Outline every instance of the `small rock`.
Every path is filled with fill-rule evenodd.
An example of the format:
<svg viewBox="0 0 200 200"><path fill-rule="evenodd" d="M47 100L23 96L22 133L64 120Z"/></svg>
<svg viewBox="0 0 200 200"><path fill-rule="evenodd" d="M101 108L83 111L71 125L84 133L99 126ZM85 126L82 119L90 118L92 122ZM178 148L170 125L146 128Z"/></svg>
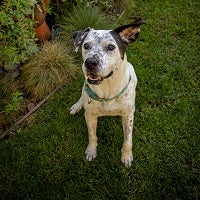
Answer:
<svg viewBox="0 0 200 200"><path fill-rule="evenodd" d="M28 111L34 110L32 109L35 107L34 103L29 103L27 107L28 109Z"/></svg>

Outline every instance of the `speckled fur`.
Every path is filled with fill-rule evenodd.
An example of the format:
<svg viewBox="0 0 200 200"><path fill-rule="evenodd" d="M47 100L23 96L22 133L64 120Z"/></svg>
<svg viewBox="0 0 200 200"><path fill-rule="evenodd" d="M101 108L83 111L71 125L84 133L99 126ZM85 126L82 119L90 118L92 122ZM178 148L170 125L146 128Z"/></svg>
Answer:
<svg viewBox="0 0 200 200"><path fill-rule="evenodd" d="M98 58L99 62L98 68L96 72L98 76L105 77L113 70L113 74L109 78L105 78L101 83L97 85L93 84L89 84L90 88L95 91L98 96L102 98L111 98L115 96L123 89L128 82L131 75L131 80L125 92L119 97L107 102L101 102L91 99L82 89L82 94L78 102L71 107L70 112L72 114L76 114L83 106L85 110L85 117L88 129L89 139L89 143L85 153L87 161L91 161L96 158L97 154L97 138L96 133L97 121L98 117L103 116L122 116L122 120L124 135L124 141L123 146L121 151L122 153L121 160L126 166L130 166L133 160L132 149L132 139L133 123L135 108L135 92L137 81L136 75L133 67L127 60L126 54L122 55L122 51L117 41L113 36L110 31L106 30L95 30L91 29L87 34L87 35L82 42L82 51L83 61L82 69L86 79L87 79L87 71L86 67L84 63L86 59L92 57L96 56ZM112 51L108 51L106 47L110 44L114 45L116 48ZM84 49L84 44L86 43L90 45L90 49Z"/></svg>

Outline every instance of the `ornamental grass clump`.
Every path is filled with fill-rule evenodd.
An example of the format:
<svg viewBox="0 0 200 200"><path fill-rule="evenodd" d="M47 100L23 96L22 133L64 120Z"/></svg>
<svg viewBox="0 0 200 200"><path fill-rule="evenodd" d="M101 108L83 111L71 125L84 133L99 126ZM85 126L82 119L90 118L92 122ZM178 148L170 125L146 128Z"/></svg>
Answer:
<svg viewBox="0 0 200 200"><path fill-rule="evenodd" d="M102 12L101 11L101 10L96 7L86 6L77 6L79 7L75 7L73 11L68 13L67 15L62 18L61 27L63 31L62 32L63 37L67 39L67 40L71 39L72 35L72 32L90 27L96 29L110 29L112 24L111 19Z"/></svg>
<svg viewBox="0 0 200 200"><path fill-rule="evenodd" d="M56 88L68 83L76 77L79 71L75 64L74 59L68 54L68 50L65 44L61 41L51 41L53 42L48 42L43 45L40 52L37 53L26 65L22 67L22 78L24 83L25 91L31 95L36 100L42 99Z"/></svg>

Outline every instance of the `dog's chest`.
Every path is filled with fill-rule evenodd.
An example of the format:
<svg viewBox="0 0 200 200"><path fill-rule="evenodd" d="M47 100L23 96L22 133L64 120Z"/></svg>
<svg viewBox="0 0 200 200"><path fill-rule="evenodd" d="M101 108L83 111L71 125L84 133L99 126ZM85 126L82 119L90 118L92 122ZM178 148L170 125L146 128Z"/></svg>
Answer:
<svg viewBox="0 0 200 200"><path fill-rule="evenodd" d="M99 116L120 116L125 115L131 111L134 107L134 103L132 95L131 96L126 94L125 94L120 97L107 102L100 102L92 99L86 95L84 95L84 99L83 106L86 111L91 113L92 115Z"/></svg>

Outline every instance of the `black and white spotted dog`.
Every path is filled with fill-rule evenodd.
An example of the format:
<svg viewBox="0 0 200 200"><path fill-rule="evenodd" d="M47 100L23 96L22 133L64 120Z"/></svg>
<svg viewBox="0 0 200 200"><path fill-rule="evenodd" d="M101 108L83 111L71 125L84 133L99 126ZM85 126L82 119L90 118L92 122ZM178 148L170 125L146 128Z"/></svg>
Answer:
<svg viewBox="0 0 200 200"><path fill-rule="evenodd" d="M82 47L83 64L82 68L85 78L85 82L82 90L82 94L77 103L70 108L70 113L74 114L84 107L85 111L85 119L87 124L89 136L89 143L85 152L87 161L91 161L97 157L97 141L96 130L98 117L107 115L114 116L122 116L122 120L124 135L124 143L123 143L121 160L126 166L130 166L133 160L132 151L132 135L135 106L135 91L137 82L137 78L133 67L127 60L125 51L129 43L134 42L138 37L141 25L145 23L141 18L132 23L118 28L114 30L96 30L88 28L87 29L78 31L73 34L74 43L76 48Z"/></svg>

